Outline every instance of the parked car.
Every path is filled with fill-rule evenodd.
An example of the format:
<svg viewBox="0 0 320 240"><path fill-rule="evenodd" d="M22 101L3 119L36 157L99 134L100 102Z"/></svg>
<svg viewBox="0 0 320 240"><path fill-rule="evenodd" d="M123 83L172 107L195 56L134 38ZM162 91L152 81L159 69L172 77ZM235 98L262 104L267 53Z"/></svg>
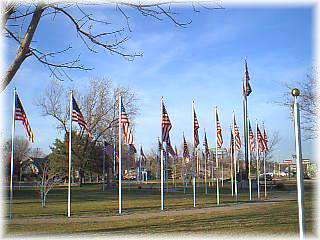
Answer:
<svg viewBox="0 0 320 240"><path fill-rule="evenodd" d="M266 173L266 180L268 181L272 181L273 179L272 175L274 174ZM260 174L260 175L259 179L262 180L264 180L264 174Z"/></svg>

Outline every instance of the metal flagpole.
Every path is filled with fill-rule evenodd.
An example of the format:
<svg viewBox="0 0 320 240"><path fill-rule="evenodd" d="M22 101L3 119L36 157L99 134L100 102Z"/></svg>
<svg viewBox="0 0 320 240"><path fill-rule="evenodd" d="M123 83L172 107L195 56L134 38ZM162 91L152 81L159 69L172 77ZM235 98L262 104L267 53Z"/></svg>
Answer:
<svg viewBox="0 0 320 240"><path fill-rule="evenodd" d="M122 212L122 148L121 144L122 140L121 123L121 109L122 97L119 92L118 102L119 112L119 127L118 131L119 137L118 135L119 141L118 149L119 151L118 156L119 156L118 175L118 182L119 187L118 196L118 200L119 214L123 213Z"/></svg>
<svg viewBox="0 0 320 240"><path fill-rule="evenodd" d="M70 120L69 125L70 123L69 130L69 148L68 152L69 154L68 159L69 157L68 170L68 217L72 216L71 215L71 174L72 150L72 122L73 102L73 93L74 92L70 91L69 116Z"/></svg>
<svg viewBox="0 0 320 240"><path fill-rule="evenodd" d="M163 129L162 125L163 105L163 97L161 97L161 108L160 106L161 112L160 124L161 128L161 149L160 154L161 170L160 176L161 174L161 210L164 210L164 170L163 153Z"/></svg>
<svg viewBox="0 0 320 240"><path fill-rule="evenodd" d="M168 145L166 142L166 151L164 165L164 179L166 183L166 192L168 192L168 170L169 154L168 149Z"/></svg>
<svg viewBox="0 0 320 240"><path fill-rule="evenodd" d="M104 141L103 144L103 178L102 176L103 184L103 191L105 191L105 162L106 148L106 141Z"/></svg>
<svg viewBox="0 0 320 240"><path fill-rule="evenodd" d="M194 101L192 101L192 112L193 126L192 124L193 132L193 147L194 145L193 152L193 159L192 163L193 167L193 174L192 172L193 178L193 206L196 207L196 187L195 170L195 165L194 167L195 163L194 162L196 154L195 142L194 129Z"/></svg>
<svg viewBox="0 0 320 240"><path fill-rule="evenodd" d="M231 146L230 151L230 167L231 183L231 193L233 197L234 195L234 187L233 172L233 154L234 148L233 150L231 149L235 146L232 145L232 143L231 141L230 148ZM233 135L232 131L232 127L230 127L231 133ZM234 136L233 137L234 139Z"/></svg>
<svg viewBox="0 0 320 240"><path fill-rule="evenodd" d="M114 136L113 145L113 176L115 181L116 175L116 143L117 145L116 141L116 138L117 130L115 125L113 128L113 138ZM116 104L117 96L115 93L114 98L114 110L113 112L115 117L116 115Z"/></svg>
<svg viewBox="0 0 320 240"><path fill-rule="evenodd" d="M265 153L266 149L264 149L263 154L263 159L264 175L264 196L266 199L267 195L267 188L266 173L266 162ZM263 124L263 130L264 128L264 122Z"/></svg>
<svg viewBox="0 0 320 240"><path fill-rule="evenodd" d="M221 181L221 187L225 186L224 185L224 166L222 161L221 164L221 168L222 172Z"/></svg>
<svg viewBox="0 0 320 240"><path fill-rule="evenodd" d="M10 169L10 190L9 209L9 218L12 219L13 217L12 209L13 193L13 180L14 162L14 145L15 127L15 118L16 100L16 88L14 88L13 95L13 100L12 119L12 129L11 150Z"/></svg>
<svg viewBox="0 0 320 240"><path fill-rule="evenodd" d="M305 225L304 204L304 182L303 180L304 176L302 161L301 139L300 124L300 117L299 104L296 98L300 95L300 91L297 89L292 89L292 94L294 98L294 104L293 108L294 114L294 119L295 141L296 155L297 177L297 185L298 199L299 221L299 226L300 240L305 239Z"/></svg>
<svg viewBox="0 0 320 240"><path fill-rule="evenodd" d="M212 154L211 168L211 186L213 186L214 178L213 180L214 169L214 165L213 156Z"/></svg>
<svg viewBox="0 0 320 240"><path fill-rule="evenodd" d="M257 189L258 199L260 199L260 172L259 155L259 150L258 133L258 123L256 120L256 163L257 171L256 169L257 179Z"/></svg>
<svg viewBox="0 0 320 240"><path fill-rule="evenodd" d="M216 128L216 173L218 173L219 166L218 157L218 141L217 130L217 126ZM217 205L221 204L220 203L219 188L219 181L218 174L216 174L216 191ZM216 127L217 125L217 107L215 109L216 111L216 115L215 113L216 119Z"/></svg>
<svg viewBox="0 0 320 240"><path fill-rule="evenodd" d="M205 183L205 192L206 196L208 194L207 183L207 156L208 158L207 154L210 154L206 152L207 145L206 147L205 145L205 151L204 149L205 153L205 155L204 155L205 157L204 162L205 166L204 168L205 174L204 178L205 177L204 181ZM205 129L204 128L205 137L206 135Z"/></svg>
<svg viewBox="0 0 320 240"><path fill-rule="evenodd" d="M233 134L234 138L233 147L234 150L233 151L234 167L234 177L235 191L236 201L238 201L238 197L237 180L237 166L236 151L235 142L236 142L235 138L235 134L234 130L235 126L235 115L233 111Z"/></svg>
<svg viewBox="0 0 320 240"><path fill-rule="evenodd" d="M207 178L207 154L205 154L205 192L206 196L208 193Z"/></svg>
<svg viewBox="0 0 320 240"><path fill-rule="evenodd" d="M251 171L251 153L249 148L248 159L248 170L249 186L249 200L252 200L252 188L251 175L250 177Z"/></svg>
<svg viewBox="0 0 320 240"><path fill-rule="evenodd" d="M113 171L114 179L115 181L116 173L116 128L114 128L114 136L113 151Z"/></svg>
<svg viewBox="0 0 320 240"><path fill-rule="evenodd" d="M251 202L252 198L252 190L251 175L251 150L249 146L248 148L248 174L249 190L249 199ZM248 137L248 144L249 142L249 136L246 136ZM248 135L249 135L249 128L248 130Z"/></svg>
<svg viewBox="0 0 320 240"><path fill-rule="evenodd" d="M141 169L141 157L142 159L141 150L142 146L140 144L140 149L139 164L139 180L141 183L142 179L142 175L141 172L142 174Z"/></svg>

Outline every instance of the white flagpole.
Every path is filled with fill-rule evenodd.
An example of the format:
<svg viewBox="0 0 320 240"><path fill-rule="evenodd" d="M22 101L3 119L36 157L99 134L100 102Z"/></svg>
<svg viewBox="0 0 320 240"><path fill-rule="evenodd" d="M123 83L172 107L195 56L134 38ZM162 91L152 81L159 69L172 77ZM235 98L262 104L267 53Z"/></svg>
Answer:
<svg viewBox="0 0 320 240"><path fill-rule="evenodd" d="M233 171L233 158L234 156L231 149L230 150L230 167L231 183L231 193L233 197L234 195L234 186ZM230 127L231 132L232 131L232 127ZM231 146L232 149L235 146ZM234 152L234 149L233 150Z"/></svg>
<svg viewBox="0 0 320 240"><path fill-rule="evenodd" d="M103 141L103 176L102 181L103 179L102 183L103 181L103 191L105 191L105 164L106 146L105 141Z"/></svg>
<svg viewBox="0 0 320 240"><path fill-rule="evenodd" d="M258 130L257 132L258 127L258 123L256 120L256 161L257 171L256 169L257 173L257 189L258 199L260 199L260 172L259 155L259 149L258 134Z"/></svg>
<svg viewBox="0 0 320 240"><path fill-rule="evenodd" d="M195 163L194 162L196 154L195 142L194 129L194 101L192 101L192 115L193 123L192 127L193 131L193 144L194 148L193 155L193 174L192 172L193 178L193 206L196 207L196 186L195 171L194 167Z"/></svg>
<svg viewBox="0 0 320 240"><path fill-rule="evenodd" d="M73 106L72 102L73 98L73 93L74 92L70 91L70 95L69 110L69 143L68 156L69 160L68 165L68 218L72 217L71 216L71 166L72 158L71 160L72 152L72 118Z"/></svg>
<svg viewBox="0 0 320 240"><path fill-rule="evenodd" d="M236 150L236 146L235 133L234 128L235 130L235 115L233 111L233 130L234 144L233 148L234 148L233 154L234 164L234 177L235 191L236 201L238 201L238 197L237 180L237 167Z"/></svg>
<svg viewBox="0 0 320 240"><path fill-rule="evenodd" d="M12 129L11 150L10 169L10 190L9 209L9 218L12 219L13 217L12 209L13 193L13 180L14 162L14 145L15 127L15 117L16 99L16 88L14 88L13 95L13 100L12 119Z"/></svg>
<svg viewBox="0 0 320 240"><path fill-rule="evenodd" d="M118 147L119 151L119 155L118 176L118 183L119 187L118 194L118 210L120 215L122 212L122 147L121 143L122 143L121 120L121 109L122 97L119 92L118 102L119 112L119 127L118 131L119 137L118 135L119 140L119 144Z"/></svg>
<svg viewBox="0 0 320 240"><path fill-rule="evenodd" d="M249 130L249 126L248 126L249 124L247 123L247 129L248 127L247 134L248 132L247 140L248 146L249 144L248 151L248 173L249 189L249 199L251 202L252 198L252 193L251 176L251 151L250 147Z"/></svg>
<svg viewBox="0 0 320 240"><path fill-rule="evenodd" d="M251 178L250 173L251 175L251 154L250 149L249 147L248 158L248 169L249 175L248 173L249 183L249 199L251 202L252 198L252 189Z"/></svg>
<svg viewBox="0 0 320 240"><path fill-rule="evenodd" d="M264 173L264 196L266 199L267 195L267 188L266 173L266 161L265 154L266 148L263 152L263 157ZM263 124L263 130L264 128L264 122Z"/></svg>
<svg viewBox="0 0 320 240"><path fill-rule="evenodd" d="M205 172L205 177L204 175L205 179L204 178L205 185L205 194L207 195L208 194L207 187L207 156L206 147L208 146L205 146L205 160L204 158L205 162L205 170L204 168ZM205 137L206 135L205 129L204 128Z"/></svg>
<svg viewBox="0 0 320 240"><path fill-rule="evenodd" d="M141 150L142 146L140 144L140 148L139 161L139 180L141 183L142 180L142 178L141 165L142 167L141 162L141 157L142 159Z"/></svg>
<svg viewBox="0 0 320 240"><path fill-rule="evenodd" d="M302 157L301 142L300 121L300 117L299 104L296 98L300 95L300 91L297 89L292 89L292 94L294 98L293 113L294 111L294 119L295 141L296 158L297 174L297 183L298 203L299 225L299 230L300 240L305 239L305 224L304 203L304 187L303 172Z"/></svg>
<svg viewBox="0 0 320 240"><path fill-rule="evenodd" d="M163 111L163 97L161 97L161 103L160 110L161 112L160 117L161 135L161 149L160 153L161 171L161 204L161 210L164 210L164 170L163 147L163 129L162 125Z"/></svg>
<svg viewBox="0 0 320 240"><path fill-rule="evenodd" d="M216 115L215 113L216 121L216 173L218 173L219 166L218 155L218 142L217 125L217 105L215 109L216 111ZM219 188L219 181L218 174L216 174L216 191L217 205L221 204L220 203Z"/></svg>

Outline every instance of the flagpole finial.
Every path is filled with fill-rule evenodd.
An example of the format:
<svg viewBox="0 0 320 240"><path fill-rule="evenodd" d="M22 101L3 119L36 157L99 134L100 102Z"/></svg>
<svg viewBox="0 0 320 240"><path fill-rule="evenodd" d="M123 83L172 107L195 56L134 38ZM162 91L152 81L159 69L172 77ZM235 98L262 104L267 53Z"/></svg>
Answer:
<svg viewBox="0 0 320 240"><path fill-rule="evenodd" d="M298 88L294 88L294 90L293 88L291 92L292 96L297 97L300 95L300 90Z"/></svg>

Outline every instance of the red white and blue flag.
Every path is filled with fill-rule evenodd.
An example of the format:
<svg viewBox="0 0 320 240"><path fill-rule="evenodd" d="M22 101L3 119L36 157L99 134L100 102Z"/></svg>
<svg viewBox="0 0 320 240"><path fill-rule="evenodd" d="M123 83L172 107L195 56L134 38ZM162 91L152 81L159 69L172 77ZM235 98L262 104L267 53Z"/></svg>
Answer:
<svg viewBox="0 0 320 240"><path fill-rule="evenodd" d="M92 138L93 137L91 133L88 128L88 126L86 122L78 105L74 97L72 95L72 121L74 121L78 123L81 128L84 128L87 132L90 138Z"/></svg>
<svg viewBox="0 0 320 240"><path fill-rule="evenodd" d="M258 145L258 149L260 152L264 152L265 150L265 144L264 139L258 125L257 126L257 135Z"/></svg>
<svg viewBox="0 0 320 240"><path fill-rule="evenodd" d="M133 144L133 136L130 128L130 132L129 130L129 119L124 107L122 100L122 97L121 100L121 106L120 123L121 124L123 131L124 139L127 144L130 144L131 141Z"/></svg>
<svg viewBox="0 0 320 240"><path fill-rule="evenodd" d="M162 140L163 142L167 142L169 137L169 133L172 127L169 117L163 102L162 103Z"/></svg>
<svg viewBox="0 0 320 240"><path fill-rule="evenodd" d="M176 157L176 153L173 148L171 144L170 137L169 135L167 142L166 143L168 154L169 152L172 157Z"/></svg>
<svg viewBox="0 0 320 240"><path fill-rule="evenodd" d="M266 129L264 129L264 138L263 136L265 152L269 151L268 144L268 139L266 131Z"/></svg>
<svg viewBox="0 0 320 240"><path fill-rule="evenodd" d="M210 152L209 149L207 138L206 133L205 131L204 137L204 141L203 145L205 149L205 154L208 158Z"/></svg>
<svg viewBox="0 0 320 240"><path fill-rule="evenodd" d="M249 123L249 141L250 151L253 152L255 151L255 141L254 134L251 127L250 120Z"/></svg>
<svg viewBox="0 0 320 240"><path fill-rule="evenodd" d="M189 151L187 143L185 138L183 135L183 158L189 158Z"/></svg>
<svg viewBox="0 0 320 240"><path fill-rule="evenodd" d="M193 110L194 114L193 118L194 136L194 147L196 148L199 144L199 138L198 129L200 128L199 124L195 110L194 108Z"/></svg>
<svg viewBox="0 0 320 240"><path fill-rule="evenodd" d="M233 130L235 142L235 150L238 151L240 150L242 145L241 144L241 139L239 129L236 123L236 119L234 115Z"/></svg>
<svg viewBox="0 0 320 240"><path fill-rule="evenodd" d="M243 84L243 92L244 96L249 96L251 94L252 90L249 82L250 79L247 63L246 59L245 61L245 72Z"/></svg>
<svg viewBox="0 0 320 240"><path fill-rule="evenodd" d="M21 101L19 98L17 93L15 93L15 117L14 119L18 121L22 121L24 127L27 133L28 138L33 144L34 140L34 135L31 128L27 117Z"/></svg>
<svg viewBox="0 0 320 240"><path fill-rule="evenodd" d="M221 148L223 143L222 130L218 115L218 111L216 109L216 126L217 130L216 128L217 138L217 148Z"/></svg>

